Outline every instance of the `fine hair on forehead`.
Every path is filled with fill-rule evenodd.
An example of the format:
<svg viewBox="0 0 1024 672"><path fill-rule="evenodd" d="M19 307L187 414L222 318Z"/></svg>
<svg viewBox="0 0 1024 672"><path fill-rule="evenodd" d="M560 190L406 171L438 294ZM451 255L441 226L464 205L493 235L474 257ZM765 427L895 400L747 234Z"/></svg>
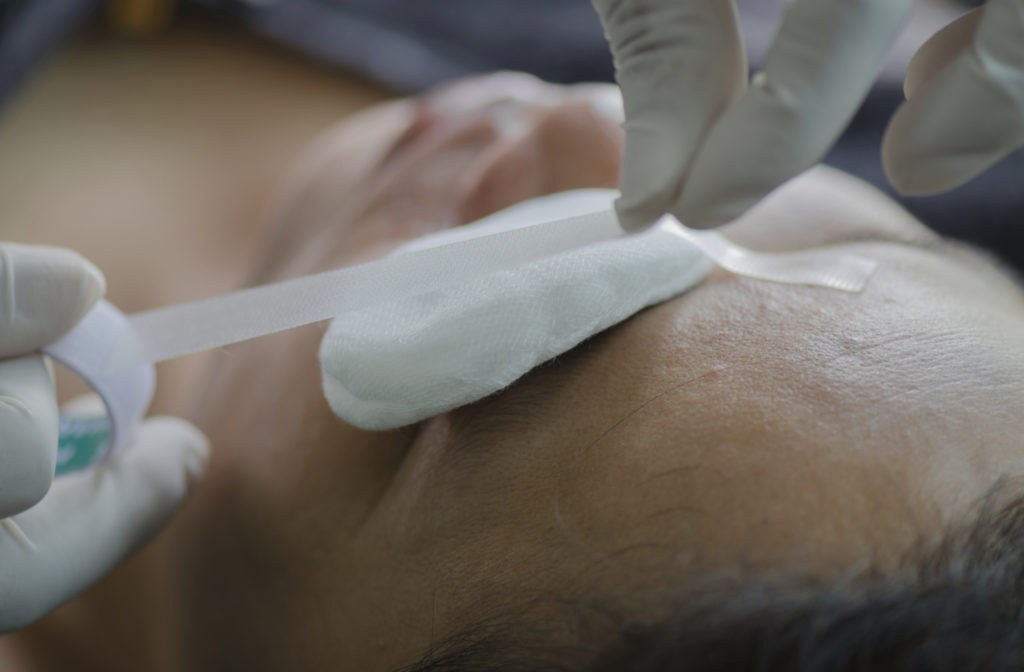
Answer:
<svg viewBox="0 0 1024 672"><path fill-rule="evenodd" d="M672 606L657 616L619 613L599 600L556 600L560 607L548 613L566 613L567 623L537 622L523 611L484 620L438 643L420 662L399 672L712 672L741 671L776 672L897 671L962 672L1024 670L1024 483L1007 477L991 488L961 524L952 525L934 542L922 542L896 571L869 569L852 578L831 581L803 573L741 574L730 581L690 579L686 587L665 586L666 602ZM552 642L551 631L567 637L564 643Z"/></svg>

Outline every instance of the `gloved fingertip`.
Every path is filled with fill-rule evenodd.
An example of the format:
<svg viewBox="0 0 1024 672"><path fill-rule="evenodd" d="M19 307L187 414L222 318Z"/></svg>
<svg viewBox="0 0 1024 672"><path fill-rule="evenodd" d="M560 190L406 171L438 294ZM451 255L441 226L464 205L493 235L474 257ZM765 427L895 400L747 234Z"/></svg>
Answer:
<svg viewBox="0 0 1024 672"><path fill-rule="evenodd" d="M959 186L981 173L1000 159L1004 152L994 155L990 153L981 153L953 155L938 154L926 150L914 151L906 147L906 143L886 139L883 145L883 168L890 183L897 192L904 196L916 197L936 195Z"/></svg>
<svg viewBox="0 0 1024 672"><path fill-rule="evenodd" d="M739 218L782 181L776 173L756 170L748 171L749 165L729 167L734 161L718 158L717 162L699 159L678 198L669 210L684 226L699 230L715 229Z"/></svg>
<svg viewBox="0 0 1024 672"><path fill-rule="evenodd" d="M62 293L50 298L55 304L46 307L49 311L67 310L72 322L78 322L106 293L106 280L101 270L94 264L77 252L66 248L33 246L8 246L9 253L16 256L16 272L23 274L18 279L31 284L44 280L62 287ZM26 301L41 300L34 295L28 295ZM39 308L31 304L25 308L34 312Z"/></svg>
<svg viewBox="0 0 1024 672"><path fill-rule="evenodd" d="M621 197L615 201L616 214L621 228L628 233L634 233L641 232L649 228L664 214L664 210L650 204L636 205L631 205Z"/></svg>
<svg viewBox="0 0 1024 672"><path fill-rule="evenodd" d="M730 216L719 213L703 211L696 214L687 215L682 213L676 215L677 219L691 229L700 230L711 230L716 229L735 219L735 217Z"/></svg>
<svg viewBox="0 0 1024 672"><path fill-rule="evenodd" d="M1020 90L1017 80L1004 78L1012 69L987 67L991 60L979 56L976 47L962 52L933 75L891 118L882 146L883 167L891 183L900 193L910 196L934 195L957 187L978 176L1024 144L1024 117L1020 100L1015 92Z"/></svg>
<svg viewBox="0 0 1024 672"><path fill-rule="evenodd" d="M158 416L149 419L141 425L135 442L136 450L150 451L155 450L161 451L171 464L167 466L172 468L174 461L183 467L190 487L199 481L204 474L209 461L210 447L208 439L192 424L179 418L167 416Z"/></svg>
<svg viewBox="0 0 1024 672"><path fill-rule="evenodd" d="M655 121L634 119L626 123L625 148L622 161L620 184L621 197L616 201L616 209L622 228L630 232L640 231L649 227L665 213L678 193L683 175L690 158L687 151L675 137L675 129L665 123Z"/></svg>
<svg viewBox="0 0 1024 672"><path fill-rule="evenodd" d="M683 197L671 210L673 215L688 228L699 230L715 229L736 219L744 213L753 203L742 199L717 197L713 195L709 198L692 199Z"/></svg>
<svg viewBox="0 0 1024 672"><path fill-rule="evenodd" d="M881 157L883 170L891 186L900 194L904 196L917 196L926 193L927 185L919 171L915 170L915 164L920 162L915 160L911 153L911 143L906 142L905 131L913 129L902 122L902 118L905 114L906 103L897 112L891 121L881 144Z"/></svg>
<svg viewBox="0 0 1024 672"><path fill-rule="evenodd" d="M0 245L0 266L3 270L0 286L4 289L5 300L0 311L0 321L5 337L0 347L0 357L9 357L33 351L56 340L65 334L92 308L105 292L106 283L99 269L76 252L65 248L5 243Z"/></svg>
<svg viewBox="0 0 1024 672"><path fill-rule="evenodd" d="M928 176L912 170L906 170L894 171L886 167L885 172L891 185L900 195L908 197L917 197L933 195L944 190L944 186L939 186Z"/></svg>

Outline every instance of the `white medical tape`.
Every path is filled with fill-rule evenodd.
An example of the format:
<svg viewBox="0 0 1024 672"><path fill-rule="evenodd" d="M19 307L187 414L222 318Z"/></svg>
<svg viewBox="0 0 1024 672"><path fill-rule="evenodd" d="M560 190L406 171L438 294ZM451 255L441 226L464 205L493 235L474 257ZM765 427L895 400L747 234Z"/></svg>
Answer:
<svg viewBox="0 0 1024 672"><path fill-rule="evenodd" d="M348 312L424 294L623 235L613 210L597 211L410 252L371 262L249 289L209 299L147 311L126 317L103 301L63 339L43 351L76 372L99 393L107 407L112 427L114 450L122 446L142 418L152 396L153 363L336 317ZM821 249L788 253L758 253L736 246L715 232L693 231L667 216L676 234L695 245L718 265L735 274L773 282L816 286L851 292L862 291L878 264L873 260L837 250Z"/></svg>

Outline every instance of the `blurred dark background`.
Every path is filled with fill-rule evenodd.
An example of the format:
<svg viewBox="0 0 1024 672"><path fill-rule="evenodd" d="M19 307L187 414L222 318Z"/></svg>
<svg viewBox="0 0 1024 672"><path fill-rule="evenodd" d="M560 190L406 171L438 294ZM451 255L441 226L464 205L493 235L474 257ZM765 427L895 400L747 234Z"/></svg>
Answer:
<svg viewBox="0 0 1024 672"><path fill-rule="evenodd" d="M503 69L524 70L552 82L612 81L613 69L601 28L588 0L185 0L175 3L164 0L141 0L119 19L126 27L143 33L181 13L200 14L208 20L231 23L319 60L359 73L400 93L416 93L438 83L469 74ZM907 199L894 194L883 176L878 148L888 120L902 100L901 75L911 54L929 34L978 1L934 0L922 3L907 36L895 50L883 76L826 162L864 178L887 192L936 230L990 248L1020 269L1024 267L1024 152L1017 152L981 178L939 197ZM0 0L0 102L12 94L40 60L74 30L110 6L98 0ZM739 0L753 68L757 66L774 34L785 0Z"/></svg>

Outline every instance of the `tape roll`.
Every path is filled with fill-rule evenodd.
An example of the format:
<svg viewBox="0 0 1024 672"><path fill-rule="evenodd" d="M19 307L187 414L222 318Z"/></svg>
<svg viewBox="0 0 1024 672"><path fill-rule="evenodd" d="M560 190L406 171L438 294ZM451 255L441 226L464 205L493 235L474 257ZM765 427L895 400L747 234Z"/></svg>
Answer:
<svg viewBox="0 0 1024 672"><path fill-rule="evenodd" d="M82 441L81 449L87 456L69 454L60 459L57 473L61 473L61 465L73 464L75 469L93 464L109 455L125 449L130 440L133 432L144 416L152 400L155 386L155 367L151 364L142 364L111 373L102 371L102 365L114 344L137 338L125 315L107 301L101 300L77 325L60 340L43 349L43 353L80 376L99 396L106 409L109 425L106 440L97 450L96 440ZM90 431L90 436L95 436L97 431Z"/></svg>

